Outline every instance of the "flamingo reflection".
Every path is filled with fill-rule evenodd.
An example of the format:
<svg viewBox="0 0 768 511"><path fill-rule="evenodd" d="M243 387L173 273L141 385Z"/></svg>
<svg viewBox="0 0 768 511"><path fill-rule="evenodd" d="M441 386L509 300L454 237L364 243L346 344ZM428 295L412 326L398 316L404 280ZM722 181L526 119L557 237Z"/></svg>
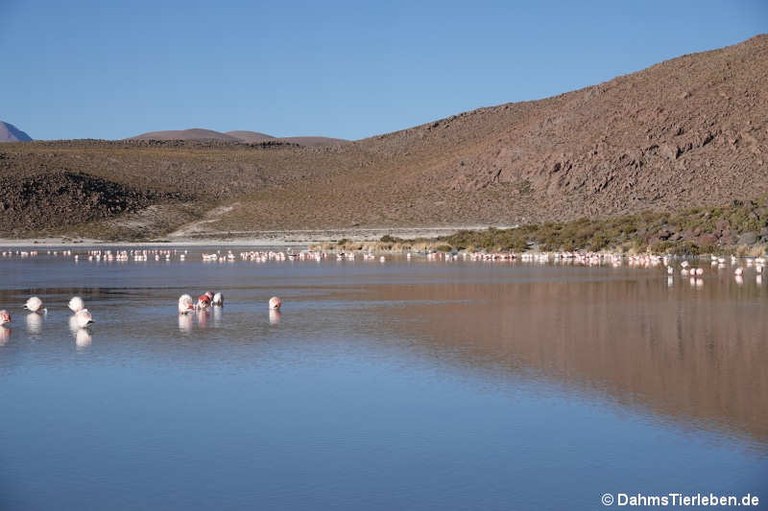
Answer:
<svg viewBox="0 0 768 511"><path fill-rule="evenodd" d="M74 333L76 347L80 350L89 347L92 343L92 336L88 329L84 328L80 328Z"/></svg>
<svg viewBox="0 0 768 511"><path fill-rule="evenodd" d="M179 330L184 333L188 334L192 332L193 326L193 316L188 314L179 314L178 318L178 322Z"/></svg>
<svg viewBox="0 0 768 511"><path fill-rule="evenodd" d="M35 312L31 312L27 314L25 319L26 323L27 331L31 334L40 334L42 331L43 319L42 315Z"/></svg>
<svg viewBox="0 0 768 511"><path fill-rule="evenodd" d="M4 346L10 339L12 331L11 329L5 326L0 326L0 346Z"/></svg>

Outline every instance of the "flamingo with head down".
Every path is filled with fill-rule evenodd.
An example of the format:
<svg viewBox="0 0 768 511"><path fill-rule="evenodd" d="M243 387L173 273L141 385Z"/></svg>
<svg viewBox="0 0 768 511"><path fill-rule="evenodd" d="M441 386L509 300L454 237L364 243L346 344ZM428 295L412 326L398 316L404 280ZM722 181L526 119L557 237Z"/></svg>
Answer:
<svg viewBox="0 0 768 511"><path fill-rule="evenodd" d="M41 299L37 296L33 296L28 299L23 307L27 310L37 313L45 312L45 309L43 307L43 303Z"/></svg>
<svg viewBox="0 0 768 511"><path fill-rule="evenodd" d="M83 300L77 296L73 296L68 303L68 307L74 314L85 308Z"/></svg>
<svg viewBox="0 0 768 511"><path fill-rule="evenodd" d="M211 306L212 299L214 295L212 291L207 291L198 297L196 305L196 309L205 309Z"/></svg>
<svg viewBox="0 0 768 511"><path fill-rule="evenodd" d="M195 305L192 298L189 294L184 294L179 297L178 303L178 310L180 314L187 314L191 312L195 309Z"/></svg>
<svg viewBox="0 0 768 511"><path fill-rule="evenodd" d="M77 312L74 316L76 325L80 328L85 328L94 323L91 313L87 309L83 308Z"/></svg>
<svg viewBox="0 0 768 511"><path fill-rule="evenodd" d="M274 296L269 300L269 309L274 310L278 310L280 309L282 305L282 301L280 297Z"/></svg>

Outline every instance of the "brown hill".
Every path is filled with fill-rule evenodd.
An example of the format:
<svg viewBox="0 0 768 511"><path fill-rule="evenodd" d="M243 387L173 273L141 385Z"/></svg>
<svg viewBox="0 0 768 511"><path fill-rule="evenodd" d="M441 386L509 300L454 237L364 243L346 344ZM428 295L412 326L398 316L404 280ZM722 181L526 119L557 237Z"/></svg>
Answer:
<svg viewBox="0 0 768 511"><path fill-rule="evenodd" d="M237 137L207 129L194 128L192 129L157 131L144 133L130 138L129 140L154 140L165 141L172 140L199 141L203 142L208 141L239 142Z"/></svg>
<svg viewBox="0 0 768 511"><path fill-rule="evenodd" d="M229 231L292 228L394 227L399 226L509 224L613 215L644 210L676 210L696 205L720 205L732 200L768 195L768 36L763 35L724 49L684 56L595 86L543 100L480 109L405 130L356 142L312 147L286 146L271 140L251 146L215 139L208 142L84 142L5 144L0 151L0 176L44 174L56 170L81 172L152 193L185 194L201 208L230 204L218 222L207 223L208 227Z"/></svg>
<svg viewBox="0 0 768 511"><path fill-rule="evenodd" d="M340 148L337 160L346 164L333 175L302 183L297 188L266 191L242 201L241 215L235 209L220 226L233 229L248 225L277 227L370 226L457 224L512 224L571 219L583 216L600 217L644 210L673 210L694 205L723 204L731 200L768 194L768 166L765 161L768 112L768 36L762 35L732 47L678 58L599 85L544 100L481 109L398 132L365 140Z"/></svg>
<svg viewBox="0 0 768 511"><path fill-rule="evenodd" d="M269 140L273 140L276 138L267 134L252 131L240 130L235 131L231 131L224 133L227 135L235 138L240 141L244 143L260 143Z"/></svg>
<svg viewBox="0 0 768 511"><path fill-rule="evenodd" d="M316 136L301 136L297 137L284 137L277 139L285 142L298 144L299 145L309 147L318 147L330 145L335 145L348 143L348 140L328 137Z"/></svg>
<svg viewBox="0 0 768 511"><path fill-rule="evenodd" d="M195 129L158 131L145 133L132 137L126 140L161 141L215 142L225 142L253 144L259 144L270 141L309 147L316 147L330 145L336 145L349 142L347 140L320 136L276 137L263 133L244 130L231 131L223 133L212 130L195 128Z"/></svg>

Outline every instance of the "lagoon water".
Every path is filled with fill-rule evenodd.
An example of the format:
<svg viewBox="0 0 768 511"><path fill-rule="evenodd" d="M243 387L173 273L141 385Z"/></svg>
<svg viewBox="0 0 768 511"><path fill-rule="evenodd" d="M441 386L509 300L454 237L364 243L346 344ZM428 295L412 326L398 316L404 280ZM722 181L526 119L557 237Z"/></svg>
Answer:
<svg viewBox="0 0 768 511"><path fill-rule="evenodd" d="M0 338L0 509L219 510L476 510L602 509L602 495L714 494L759 497L761 510L768 504L768 288L756 282L753 268L737 283L730 272L708 268L699 287L677 276L669 283L663 269L559 266L516 263L430 262L423 260L289 262L205 264L193 249L185 262L98 263L45 254L0 259L3 278L0 305L14 315ZM199 294L208 289L224 291L225 307L180 319L175 304L180 293ZM82 296L97 322L86 331L70 331L66 302L75 294ZM24 314L22 303L35 293L49 308L44 316ZM265 303L272 294L284 298L282 313L270 315Z"/></svg>

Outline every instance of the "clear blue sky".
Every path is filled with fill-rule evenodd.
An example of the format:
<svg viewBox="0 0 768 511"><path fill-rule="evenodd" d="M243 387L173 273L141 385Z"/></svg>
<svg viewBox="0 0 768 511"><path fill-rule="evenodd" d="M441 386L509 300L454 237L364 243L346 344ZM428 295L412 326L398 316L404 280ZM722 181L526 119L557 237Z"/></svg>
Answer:
<svg viewBox="0 0 768 511"><path fill-rule="evenodd" d="M607 80L680 55L731 45L768 30L768 0L621 1L400 1L325 1L65 0L0 0L0 119L12 123L36 139L91 138L119 139L148 131L200 127L224 131L239 129L259 131L279 136L320 135L356 139L401 129L483 106L546 97Z"/></svg>

